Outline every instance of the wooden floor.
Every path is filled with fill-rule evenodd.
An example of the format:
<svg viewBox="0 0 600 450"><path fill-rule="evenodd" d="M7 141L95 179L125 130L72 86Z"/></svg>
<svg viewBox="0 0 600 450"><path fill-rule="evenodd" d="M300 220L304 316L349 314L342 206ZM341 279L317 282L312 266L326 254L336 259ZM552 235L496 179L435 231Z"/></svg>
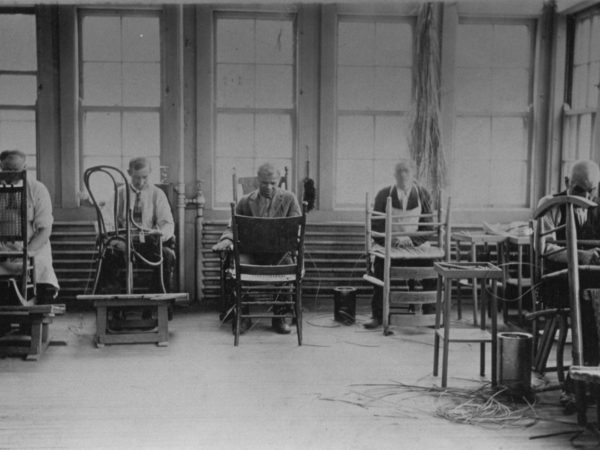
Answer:
<svg viewBox="0 0 600 450"><path fill-rule="evenodd" d="M0 359L0 449L56 448L167 449L421 449L444 448L477 449L569 449L571 434L531 439L553 433L576 430L574 415L563 416L556 391L539 396L534 408L539 418L531 427L465 425L434 416L435 410L453 398L450 392L443 397L433 389L440 381L432 376L433 330L405 328L386 338L378 331L366 331L359 325L345 326L332 321L333 314L329 307L305 313L304 345L298 348L295 336L272 334L265 319L241 338L240 346L235 349L229 323L219 327L218 313L193 308L176 310L174 320L170 322L170 346L163 348L148 344L108 346L97 350L93 344L95 325L92 312L69 313L54 320L53 339L67 345L51 345L38 363L14 358ZM451 345L449 386L476 390L486 382L478 377L478 347L465 344ZM591 449L599 443L585 436L576 442ZM360 311L358 323L368 319L365 311Z"/></svg>

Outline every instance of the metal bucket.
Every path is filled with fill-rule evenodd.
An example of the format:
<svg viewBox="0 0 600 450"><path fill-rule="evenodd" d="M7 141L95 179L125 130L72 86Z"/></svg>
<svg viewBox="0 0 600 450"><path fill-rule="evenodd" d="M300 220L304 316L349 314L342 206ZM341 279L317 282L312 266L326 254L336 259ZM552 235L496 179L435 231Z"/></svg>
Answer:
<svg viewBox="0 0 600 450"><path fill-rule="evenodd" d="M334 290L334 320L349 325L355 323L356 303L356 295L357 289L352 287L336 287Z"/></svg>
<svg viewBox="0 0 600 450"><path fill-rule="evenodd" d="M532 347L532 334L521 332L504 332L498 334L498 384L507 388L509 395L520 397L529 397L531 390Z"/></svg>

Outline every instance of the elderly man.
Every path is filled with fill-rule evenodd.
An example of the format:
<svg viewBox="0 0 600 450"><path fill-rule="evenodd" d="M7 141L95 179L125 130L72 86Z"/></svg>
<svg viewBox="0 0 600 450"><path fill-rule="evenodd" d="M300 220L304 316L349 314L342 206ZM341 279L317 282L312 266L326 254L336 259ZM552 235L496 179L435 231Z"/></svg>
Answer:
<svg viewBox="0 0 600 450"><path fill-rule="evenodd" d="M395 216L405 215L410 216L402 223L403 231L418 230L426 229L425 222L431 222L431 217L419 218L413 217L420 214L429 214L431 210L431 197L428 191L414 180L416 169L414 161L407 159L401 159L395 166L394 170L395 184L380 190L375 197L374 206L374 211L385 212L387 197L391 196ZM372 319L363 326L368 329L374 329L381 325L383 317L383 291L382 287L374 286L372 301ZM425 243L424 238L402 236L397 238L394 244L398 247L416 247ZM375 257L374 266L374 275L381 279L383 275L383 260ZM385 221L375 220L372 223L372 230L381 232L385 232ZM410 261L415 264L423 264L423 261Z"/></svg>
<svg viewBox="0 0 600 450"><path fill-rule="evenodd" d="M597 190L600 179L600 169L595 162L587 160L579 160L572 165L567 190L559 193L554 196L573 195L584 197L599 204ZM586 364L597 365L599 361L598 346L598 340L592 306L588 301L581 302L582 314L583 342L583 355ZM588 209L575 208L575 222L577 237L582 240L600 240L600 206ZM562 307L568 306L568 294L565 280L559 280L557 285L550 283L542 288L542 295L547 306ZM567 263L567 251L559 251L561 247L553 243L548 243L545 247L545 252L557 251L547 258L549 271L563 268ZM565 207L551 209L543 219L543 228L549 229L564 225L566 220ZM600 248L595 248L577 251L579 265L600 265ZM580 285L582 289L600 287L600 283L595 276L584 271L580 272ZM565 241L565 227L556 232L555 239ZM547 196L540 200L540 204L553 196Z"/></svg>
<svg viewBox="0 0 600 450"><path fill-rule="evenodd" d="M47 189L42 183L28 176L27 181L27 206L28 228L28 253L34 257L35 271L35 282L37 286L37 303L49 303L56 297L59 289L58 281L53 268L50 237L52 231L53 219L51 198ZM18 172L26 169L26 156L21 150L13 149L0 152L0 168L4 171ZM4 248L8 250L22 250L22 243L15 243L11 244L0 244ZM1 269L4 263L0 263ZM4 265L9 264L5 261Z"/></svg>
<svg viewBox="0 0 600 450"><path fill-rule="evenodd" d="M152 170L150 161L142 156L129 160L128 173L131 181L127 189L121 188L118 194L118 219L120 227L124 227L127 220L132 219L134 223L147 232L141 232L134 242L134 248L142 256L152 262L156 261L162 256L158 254L159 244L158 240L162 240L163 274L162 274L166 290L172 291L173 277L175 262L175 253L169 244L174 238L174 221L170 205L165 193L159 188L148 182L149 176ZM105 289L113 290L121 283L119 274L124 268L123 264L125 247L123 242L113 240L112 253L109 257L110 261L103 266L107 268L103 282ZM156 283L152 288L155 292L160 292L160 278L155 278ZM129 191L131 212L126 212L126 195ZM152 231L159 231L159 234L147 233Z"/></svg>
<svg viewBox="0 0 600 450"><path fill-rule="evenodd" d="M299 204L294 194L277 187L280 177L278 172L271 164L267 163L260 166L257 173L259 188L254 191L242 197L236 205L236 214L257 217L290 217L302 215ZM246 263L259 264L279 264L285 256L267 253L242 255ZM213 247L213 251L223 251L232 248L233 244L232 230L229 226L219 240ZM289 326L283 318L272 318L272 326L275 331L281 334L289 334L291 331ZM242 321L240 333L247 331L251 325L251 320L247 318Z"/></svg>

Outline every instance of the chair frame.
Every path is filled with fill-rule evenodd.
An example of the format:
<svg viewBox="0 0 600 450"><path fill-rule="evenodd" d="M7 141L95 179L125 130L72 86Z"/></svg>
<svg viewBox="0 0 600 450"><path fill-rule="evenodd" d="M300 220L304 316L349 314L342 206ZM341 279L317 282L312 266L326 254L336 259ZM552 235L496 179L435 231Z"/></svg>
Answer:
<svg viewBox="0 0 600 450"><path fill-rule="evenodd" d="M298 345L302 345L302 284L304 273L304 242L306 221L305 204L303 204L301 216L274 218L251 217L236 214L235 203L231 203L232 228L234 243L233 257L235 266L233 274L236 312L235 317L236 323L234 345L238 345L242 318L268 317L273 318L289 317L289 314L264 313L258 314L243 314L243 306L250 305L293 306L291 317L296 318ZM240 254L262 253L289 254L295 259L295 264L263 265L241 263ZM244 301L244 294L250 291L266 292L270 295L276 294L291 298L286 301Z"/></svg>
<svg viewBox="0 0 600 450"><path fill-rule="evenodd" d="M422 225L432 229L428 231L418 231L410 232L393 230L394 222L401 217L393 213L392 198L388 196L386 202L386 209L384 213L373 210L370 204L368 192L366 195L365 206L365 252L367 268L367 272L363 277L366 281L383 288L383 335L390 334L389 326L391 314L397 314L390 305L392 293L392 278L421 279L427 278L436 279L437 275L433 266L408 266L396 267L392 266L392 260L399 259L418 259L413 257L397 258L392 257L392 243L395 237L435 237L437 246L443 251L443 257L421 258L433 261L442 260L449 261L451 228L450 222L451 198L448 196L446 211L441 207L442 197L442 192L438 191L438 206L432 213L405 216L401 218L431 218L432 222L427 222ZM414 292L406 291L401 294L407 298L404 303L408 305L436 304L436 291ZM379 279L372 274L371 270L372 264L371 257L383 258L384 262L383 280ZM372 242L374 238L384 239L384 254L373 250ZM372 230L372 220L385 220L385 229L383 233Z"/></svg>
<svg viewBox="0 0 600 450"><path fill-rule="evenodd" d="M18 206L20 218L20 226L15 234L7 235L0 237L4 241L17 242L22 242L22 250L18 251L1 251L0 256L20 258L22 262L21 272L18 276L19 280L18 283L14 276L7 275L2 277L7 279L17 297L21 306L33 306L36 302L35 266L33 257L28 254L28 231L27 208L28 191L27 178L27 170L17 172L0 172L0 194L4 193L9 194L20 193L21 202ZM7 176L19 178L16 183L6 183ZM30 289L32 293L32 297L27 294Z"/></svg>
<svg viewBox="0 0 600 450"><path fill-rule="evenodd" d="M96 212L98 232L96 244L98 249L97 256L97 268L92 291L92 296L97 293L104 257L111 241L116 240L124 241L125 245L126 267L126 294L131 294L133 290L133 256L142 261L145 265L159 269L160 273L159 279L162 293L166 293L162 272L163 270L162 239L157 239L159 260L155 261L150 261L136 251L132 243L132 236L134 231L148 235L161 234L155 230L147 229L134 221L131 205L131 193L129 187L129 182L123 171L115 167L107 165L98 165L86 169L84 176L84 183ZM113 184L113 213L114 230L108 231L101 208L90 186L90 181L93 175L98 173L102 173L108 176ZM126 190L125 201L125 209L127 217L124 227L119 227L119 186Z"/></svg>

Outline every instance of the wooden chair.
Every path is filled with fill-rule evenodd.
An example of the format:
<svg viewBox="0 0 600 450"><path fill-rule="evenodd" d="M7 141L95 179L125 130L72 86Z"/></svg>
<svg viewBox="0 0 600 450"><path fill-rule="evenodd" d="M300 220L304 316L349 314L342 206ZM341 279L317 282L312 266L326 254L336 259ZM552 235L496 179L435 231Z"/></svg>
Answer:
<svg viewBox="0 0 600 450"><path fill-rule="evenodd" d="M412 317L408 324L417 325L433 325L435 314L430 314L430 323L423 319L422 305L434 305L436 301L435 281L437 276L432 264L437 261L450 260L450 199L448 199L446 212L440 206L430 213L411 216L399 216L393 212L391 196L387 198L386 210L384 213L372 210L367 193L366 199L365 230L366 263L367 269L363 279L374 285L383 289L383 335L389 334L390 314L408 314ZM394 246L395 238L404 236L426 238L425 244L417 247L398 248ZM409 217L420 223L417 231L404 231L402 224ZM371 225L377 221L385 221L385 232L374 231ZM378 259L383 261L383 277L379 276L374 269ZM425 280L432 280L432 289L422 289L417 285ZM437 198L441 199L441 192Z"/></svg>
<svg viewBox="0 0 600 450"><path fill-rule="evenodd" d="M143 343L152 342L162 346L168 345L168 322L173 303L188 300L188 293L167 293L162 275L163 269L162 242L159 231L146 229L134 221L129 188L122 199L118 189L129 185L124 173L118 168L105 165L99 165L87 169L84 174L84 182L97 216L97 266L95 279L91 294L78 295L76 299L84 301L93 301L96 309L96 346L101 347L106 344L123 343ZM124 288L117 292L99 292L100 279L107 254L114 243L120 243L125 249L124 253L126 274ZM160 292L134 293L134 260L158 272ZM104 173L112 185L112 199L104 205L100 204L91 185L92 176ZM152 236L157 244L157 260L151 261L135 249L133 242L134 234L141 240ZM130 319L116 312L134 310L140 311L145 309L151 312L150 318ZM122 224L120 219L121 211L125 211L126 218ZM113 317L109 317L109 311L114 312ZM106 204L111 208L108 212ZM124 201L124 205L119 204Z"/></svg>
<svg viewBox="0 0 600 450"><path fill-rule="evenodd" d="M65 304L37 305L36 300L34 259L29 255L28 248L27 189L27 172L0 172L0 281L3 285L3 295L0 299L0 355L22 355L29 360L37 360L51 342L49 327L55 315L65 313Z"/></svg>
<svg viewBox="0 0 600 450"><path fill-rule="evenodd" d="M533 291L532 312L524 316L532 323L534 369L541 374L556 370L560 388L564 385L567 367L564 363L564 350L569 328L572 329L574 364L583 364L582 349L581 324L579 276L582 270L600 270L598 267L580 266L578 262L577 251L583 242L577 239L575 224L574 207L587 208L594 207L595 203L578 196L556 196L540 204L534 213L535 224L531 249L533 253L533 265L532 269ZM564 307L549 304L548 299L544 298L544 284L555 282L565 279L569 288L569 305ZM544 226L544 218L552 209L564 207L566 214L566 223L562 226L549 228ZM566 267L558 269L549 265L549 258L556 254L566 251L568 261ZM556 367L547 366L549 356L554 345L556 340ZM565 230L566 240L558 241L552 237L561 230ZM546 243L555 242L559 247L547 251Z"/></svg>
<svg viewBox="0 0 600 450"><path fill-rule="evenodd" d="M234 284L236 321L234 345L238 345L242 318L266 317L270 318L293 317L297 325L298 346L302 344L302 282L304 274L304 241L306 218L304 205L302 216L278 218L261 218L236 215L235 204L231 203L232 222L234 266L231 273L231 278ZM271 265L244 264L239 255L266 254L283 255L281 264ZM274 310L250 314L244 313L245 307L250 305L259 306L270 306ZM277 313L273 307L292 307L292 313ZM286 255L292 258L293 263L285 263Z"/></svg>
<svg viewBox="0 0 600 450"><path fill-rule="evenodd" d="M231 284L228 276L232 261L232 253L229 249L219 252L220 282L220 289L222 302L221 307L220 320L223 321L227 320L233 310L233 297L231 289ZM242 177L237 177L236 169L233 167L232 176L232 193L234 204L238 203L240 189L243 196L259 188L258 179L256 176ZM287 190L288 188L288 167L284 167L284 175L279 179L278 187Z"/></svg>

